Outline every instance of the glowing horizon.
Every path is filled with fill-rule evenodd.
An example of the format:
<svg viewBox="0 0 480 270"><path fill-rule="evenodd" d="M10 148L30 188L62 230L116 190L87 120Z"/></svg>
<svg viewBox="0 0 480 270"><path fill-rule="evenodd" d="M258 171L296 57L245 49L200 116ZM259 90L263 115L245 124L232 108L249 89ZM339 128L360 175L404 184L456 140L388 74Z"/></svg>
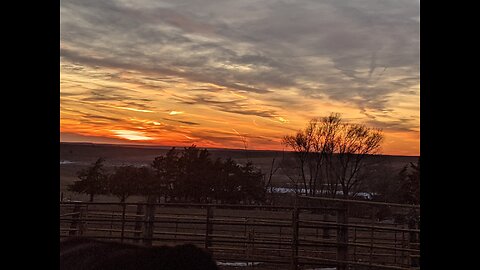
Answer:
<svg viewBox="0 0 480 270"><path fill-rule="evenodd" d="M175 1L82 1L66 0L61 2L60 85L60 123L61 141L110 142L121 144L139 144L165 146L189 146L242 149L247 145L248 150L282 150L281 138L305 127L310 119L339 112L344 120L382 129L385 135L381 154L418 156L420 146L419 83L419 6L417 1L381 2L366 0L362 4L333 1L312 2L308 1L258 1L253 4L248 1L209 1L201 4L194 1L185 6Z"/></svg>

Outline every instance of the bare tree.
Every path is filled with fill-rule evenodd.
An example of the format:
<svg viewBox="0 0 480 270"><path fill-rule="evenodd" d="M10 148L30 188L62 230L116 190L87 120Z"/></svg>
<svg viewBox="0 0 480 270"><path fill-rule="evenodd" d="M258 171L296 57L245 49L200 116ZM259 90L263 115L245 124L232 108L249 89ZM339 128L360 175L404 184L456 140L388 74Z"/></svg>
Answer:
<svg viewBox="0 0 480 270"><path fill-rule="evenodd" d="M264 180L266 184L265 185L266 189L269 189L271 194L272 192L273 194L273 189L272 180L273 176L277 171L280 167L278 163L275 167L276 156L272 159L272 161L268 176L268 180ZM267 175L264 175L264 179L265 177Z"/></svg>
<svg viewBox="0 0 480 270"><path fill-rule="evenodd" d="M320 194L324 194L325 188L330 183L335 182L331 176L330 170L331 170L330 166L332 163L332 158L334 153L336 149L336 139L340 129L341 125L341 118L339 113L333 113L328 116L322 118L321 123L318 129L315 145L316 156L315 157L317 161L316 173L318 174L321 173L322 181L317 187L317 181L315 181L313 186L314 194L319 188ZM316 178L320 177L317 174ZM322 172L322 166L324 169Z"/></svg>
<svg viewBox="0 0 480 270"><path fill-rule="evenodd" d="M365 167L365 158L370 155L374 154L379 150L383 137L381 130L370 128L360 124L343 123L339 113L333 113L326 117L312 119L304 130L299 131L294 135L284 136L283 143L294 150L296 165L298 172L299 180L303 185L305 195L315 196L319 191L322 195L326 193L334 197L340 192L346 197L361 183L363 174L358 173Z"/></svg>
<svg viewBox="0 0 480 270"><path fill-rule="evenodd" d="M329 165L334 176L335 177L333 183L336 189L339 184L343 197L349 197L361 183L363 179L361 172L365 167L365 161L368 156L375 154L380 150L381 143L384 137L382 131L378 129L367 127L362 124L354 124L349 123L345 124L341 124L335 137L335 155L332 155L332 159Z"/></svg>
<svg viewBox="0 0 480 270"><path fill-rule="evenodd" d="M76 181L71 185L68 186L68 190L73 192L84 193L88 194L90 197L89 201L93 202L95 195L102 194L106 194L106 180L108 175L105 171L104 166L105 158L98 158L92 165L87 168L80 170L77 175L80 180Z"/></svg>
<svg viewBox="0 0 480 270"><path fill-rule="evenodd" d="M285 136L283 139L283 143L287 146L291 147L294 151L298 162L298 168L300 171L300 175L304 190L306 195L308 195L309 187L313 179L312 169L311 152L313 151L314 135L314 131L317 125L317 119L312 119L309 124L305 130L297 132L297 134L292 136Z"/></svg>
<svg viewBox="0 0 480 270"><path fill-rule="evenodd" d="M300 180L303 184L305 195L315 196L318 189L323 193L323 178L328 178L328 174L322 173L322 169L326 161L331 161L331 156L335 149L335 140L340 124L341 119L339 114L333 113L330 116L312 119L304 130L299 131L294 135L285 136L283 142L286 146L291 147L294 151L298 165Z"/></svg>

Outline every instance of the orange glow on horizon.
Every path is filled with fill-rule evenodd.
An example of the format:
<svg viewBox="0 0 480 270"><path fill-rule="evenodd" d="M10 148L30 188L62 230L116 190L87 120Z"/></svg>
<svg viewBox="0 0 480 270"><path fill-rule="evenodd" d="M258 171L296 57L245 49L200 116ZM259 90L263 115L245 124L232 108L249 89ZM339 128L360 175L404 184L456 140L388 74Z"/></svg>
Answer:
<svg viewBox="0 0 480 270"><path fill-rule="evenodd" d="M377 124L389 123L391 118L406 118L400 122L392 122L392 128L388 125L378 127L383 129L385 136L381 154L419 156L419 114L418 97L396 95L392 95L393 105L399 101L406 100L412 105L400 107L386 117L384 113L366 110L362 113L355 104L326 99L310 99L294 89L279 89L275 94L277 99L291 100L287 105L269 101L267 95L251 92L242 92L238 94L231 89L216 86L215 94L198 90L213 85L188 80L177 77L172 78L173 83L159 94L156 88L143 83L145 74L128 73L128 81L102 80L98 79L92 81L89 75L61 68L61 109L60 129L62 133L75 134L93 142L108 140L121 144L140 144L160 146L189 146L195 143L198 147L215 148L244 149L244 139L249 150L284 150L285 146L281 144L283 136L292 134L305 127L309 120L315 117L325 116L333 112L340 112L345 121L363 123L373 127ZM107 88L129 89L120 92L124 97L96 95L96 90L85 91L84 89L101 89ZM97 69L90 72L102 73L116 72L117 70ZM368 122L374 115L376 122Z"/></svg>
<svg viewBox="0 0 480 270"><path fill-rule="evenodd" d="M232 140L223 143L205 139L198 138L193 136L174 134L165 134L161 136L159 134L125 130L100 130L93 132L89 132L87 128L85 132L78 133L79 135L95 137L118 139L115 143L120 144L134 144L154 146L174 147L187 147L193 144L201 148L216 148L239 149L244 149L245 146L242 140L243 135L234 129L231 133ZM419 134L413 135L396 132L384 132L385 139L379 154L409 156L419 156L419 145L412 150L411 145L419 140ZM274 139L267 143L263 142L259 144L254 142L249 136L245 136L248 150L272 150L281 151L285 150L290 151L281 142L281 134L278 138ZM60 132L69 133L75 133L76 130L72 130L67 128L62 128ZM95 143L95 138L89 141ZM288 134L295 134L293 131Z"/></svg>
<svg viewBox="0 0 480 270"><path fill-rule="evenodd" d="M153 140L153 138L146 136L145 137L143 132L126 130L111 130L117 135L113 135L115 136L129 140L134 141L144 141Z"/></svg>
<svg viewBox="0 0 480 270"><path fill-rule="evenodd" d="M130 1L107 1L84 4L80 1L60 1L60 121L61 141L164 146L188 146L194 144L200 147L259 150L284 150L282 138L305 128L311 119L339 113L344 122L361 124L382 130L385 136L380 154L420 156L420 24L419 1L396 1L394 5L388 1L307 1L295 5L281 1L187 1L162 1L146 0L134 4Z"/></svg>

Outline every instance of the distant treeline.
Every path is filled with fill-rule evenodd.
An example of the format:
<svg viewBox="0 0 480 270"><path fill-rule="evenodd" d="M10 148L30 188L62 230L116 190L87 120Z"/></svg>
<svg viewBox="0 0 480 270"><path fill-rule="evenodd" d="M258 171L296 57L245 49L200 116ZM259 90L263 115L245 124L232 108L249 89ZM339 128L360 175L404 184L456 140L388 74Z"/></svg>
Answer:
<svg viewBox="0 0 480 270"><path fill-rule="evenodd" d="M181 201L197 202L240 203L262 203L265 199L266 189L262 172L250 162L244 165L238 164L230 158L223 160L219 158L213 160L207 149L199 149L194 145L180 151L175 148L170 149L165 155L156 157L149 166L137 167L130 165L116 167L112 172L107 172L104 167L104 159L100 158L89 167L78 172L78 180L68 187L69 191L89 194L92 202L95 195L106 194L117 196L123 203L128 197L134 195L145 196L149 202L159 201L163 198L166 202Z"/></svg>

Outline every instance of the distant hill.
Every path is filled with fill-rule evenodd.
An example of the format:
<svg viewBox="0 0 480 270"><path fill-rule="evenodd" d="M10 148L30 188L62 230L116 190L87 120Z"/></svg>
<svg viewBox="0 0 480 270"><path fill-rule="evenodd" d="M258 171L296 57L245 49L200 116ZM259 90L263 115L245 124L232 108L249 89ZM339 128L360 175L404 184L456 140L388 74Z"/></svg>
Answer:
<svg viewBox="0 0 480 270"><path fill-rule="evenodd" d="M140 162L143 161L152 161L154 157L164 154L173 147L161 146L129 145L111 144L77 143L72 143L62 142L60 145L60 159L70 161L94 161L99 157L103 157L109 160L119 160L123 161L127 160ZM284 155L292 155L293 153L289 151L261 150L228 149L220 148L207 148L211 153L214 158L219 157L224 158L229 157L237 159L246 159L271 158L275 157L280 158ZM380 155L383 157L395 162L416 162L419 156L406 156ZM175 147L180 150L184 147Z"/></svg>

